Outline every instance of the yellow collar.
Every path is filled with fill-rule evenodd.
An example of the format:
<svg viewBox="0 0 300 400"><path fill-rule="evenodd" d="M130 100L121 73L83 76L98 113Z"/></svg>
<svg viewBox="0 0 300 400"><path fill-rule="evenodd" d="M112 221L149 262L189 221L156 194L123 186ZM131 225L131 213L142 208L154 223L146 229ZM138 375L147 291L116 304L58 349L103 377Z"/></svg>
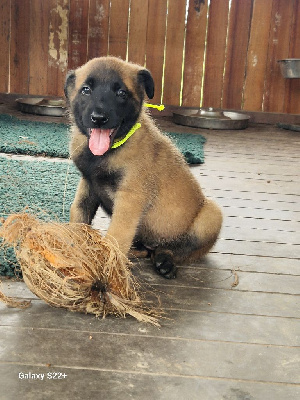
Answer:
<svg viewBox="0 0 300 400"><path fill-rule="evenodd" d="M113 149L118 147L125 143L141 126L141 124L140 123L136 123L126 135L121 139L114 141L113 145L110 147ZM144 103L144 106L158 109L160 111L164 110L164 105L153 105L148 103Z"/></svg>
<svg viewBox="0 0 300 400"><path fill-rule="evenodd" d="M141 123L136 123L126 135L121 139L114 141L113 145L110 147L113 149L118 147L125 143L141 126Z"/></svg>

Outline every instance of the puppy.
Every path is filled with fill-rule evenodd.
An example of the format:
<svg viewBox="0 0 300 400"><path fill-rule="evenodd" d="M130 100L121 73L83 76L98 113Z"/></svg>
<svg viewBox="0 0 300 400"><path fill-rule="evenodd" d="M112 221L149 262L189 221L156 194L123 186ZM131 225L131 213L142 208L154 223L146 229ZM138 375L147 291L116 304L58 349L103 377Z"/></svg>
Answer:
<svg viewBox="0 0 300 400"><path fill-rule="evenodd" d="M148 114L143 104L145 94L151 99L154 95L154 82L150 72L141 66L112 57L103 57L93 59L78 69L69 73L65 85L65 92L69 105L72 124L71 157L82 175L70 213L70 222L91 223L99 206L112 218L107 235L117 241L121 251L128 255L133 244L141 244L151 251L153 263L158 273L167 278L174 278L176 274L176 264L198 259L210 250L217 238L222 224L222 215L218 206L212 201L205 198L198 183L191 173L182 155L166 136L161 133Z"/></svg>

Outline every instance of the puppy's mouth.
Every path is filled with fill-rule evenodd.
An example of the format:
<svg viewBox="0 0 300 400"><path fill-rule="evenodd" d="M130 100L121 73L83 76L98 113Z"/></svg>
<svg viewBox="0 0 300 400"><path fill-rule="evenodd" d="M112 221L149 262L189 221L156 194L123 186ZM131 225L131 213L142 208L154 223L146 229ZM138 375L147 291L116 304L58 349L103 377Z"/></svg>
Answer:
<svg viewBox="0 0 300 400"><path fill-rule="evenodd" d="M118 128L108 129L95 128L91 128L90 130L89 128L89 148L91 152L95 155L100 156L106 153L110 148L113 142L116 133Z"/></svg>

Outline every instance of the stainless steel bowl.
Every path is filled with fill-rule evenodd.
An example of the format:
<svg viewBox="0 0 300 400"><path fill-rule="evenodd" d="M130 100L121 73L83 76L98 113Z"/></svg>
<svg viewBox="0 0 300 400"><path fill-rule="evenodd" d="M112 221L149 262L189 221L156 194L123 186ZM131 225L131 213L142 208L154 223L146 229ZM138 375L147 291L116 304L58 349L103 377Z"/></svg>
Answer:
<svg viewBox="0 0 300 400"><path fill-rule="evenodd" d="M300 59L281 59L283 60L278 60L278 62L280 65L281 72L284 78L300 78Z"/></svg>
<svg viewBox="0 0 300 400"><path fill-rule="evenodd" d="M178 124L183 125L194 127L210 129L219 129L224 130L239 129L243 129L247 128L250 117L249 115L233 112L229 112L220 110L216 110L212 108L205 109L201 109L189 109L176 112L173 112L173 121Z"/></svg>
<svg viewBox="0 0 300 400"><path fill-rule="evenodd" d="M60 98L52 99L46 99L41 97L33 98L21 98L16 100L19 110L25 113L50 116L64 116L66 111L66 105L64 100Z"/></svg>

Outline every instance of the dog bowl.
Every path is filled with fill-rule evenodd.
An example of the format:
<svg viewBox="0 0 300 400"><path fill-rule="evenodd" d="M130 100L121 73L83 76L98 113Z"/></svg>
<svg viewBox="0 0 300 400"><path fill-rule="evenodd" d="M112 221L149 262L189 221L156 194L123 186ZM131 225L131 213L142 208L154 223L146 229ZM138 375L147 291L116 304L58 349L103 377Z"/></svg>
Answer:
<svg viewBox="0 0 300 400"><path fill-rule="evenodd" d="M60 98L51 99L47 99L39 97L35 98L21 98L16 100L18 108L21 112L39 115L52 116L64 116L66 109L66 105L64 100Z"/></svg>
<svg viewBox="0 0 300 400"><path fill-rule="evenodd" d="M173 112L173 121L177 124L200 128L213 129L229 130L234 129L238 130L247 128L250 117L249 115L242 114L234 112L230 112L210 108L206 109L191 109L185 110L178 112Z"/></svg>
<svg viewBox="0 0 300 400"><path fill-rule="evenodd" d="M284 78L300 78L300 59L281 59L283 60L278 60L278 62L280 65L281 72Z"/></svg>

